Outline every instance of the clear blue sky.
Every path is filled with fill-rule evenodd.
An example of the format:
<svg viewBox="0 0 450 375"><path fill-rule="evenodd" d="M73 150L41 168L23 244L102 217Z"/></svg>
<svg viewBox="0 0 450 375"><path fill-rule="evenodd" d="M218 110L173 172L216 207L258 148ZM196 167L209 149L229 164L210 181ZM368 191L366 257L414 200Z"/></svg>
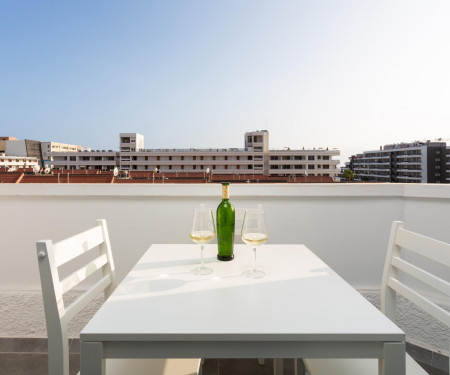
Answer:
<svg viewBox="0 0 450 375"><path fill-rule="evenodd" d="M341 149L341 162L345 162L349 154L364 150L376 149L386 143L450 137L450 0L367 0L267 1L263 0L99 1L0 0L0 136L70 143L102 149L118 149L119 132L138 132L145 135L145 148L174 147L243 147L245 130L269 129L271 148L334 147Z"/></svg>

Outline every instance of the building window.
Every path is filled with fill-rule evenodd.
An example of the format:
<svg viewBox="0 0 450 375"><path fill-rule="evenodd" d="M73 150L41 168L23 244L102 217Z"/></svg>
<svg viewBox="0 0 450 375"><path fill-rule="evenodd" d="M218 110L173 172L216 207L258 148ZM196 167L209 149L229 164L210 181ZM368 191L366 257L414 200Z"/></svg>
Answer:
<svg viewBox="0 0 450 375"><path fill-rule="evenodd" d="M314 155L309 155L308 158L308 160L315 160Z"/></svg>
<svg viewBox="0 0 450 375"><path fill-rule="evenodd" d="M249 160L253 160L253 156L250 156L249 154L248 159Z"/></svg>
<svg viewBox="0 0 450 375"><path fill-rule="evenodd" d="M282 160L290 160L290 156L284 156L283 155Z"/></svg>
<svg viewBox="0 0 450 375"><path fill-rule="evenodd" d="M315 169L315 166L313 165L308 165L308 169L310 170Z"/></svg>
<svg viewBox="0 0 450 375"><path fill-rule="evenodd" d="M297 155L295 157L294 155L294 160L302 160L302 157Z"/></svg>
<svg viewBox="0 0 450 375"><path fill-rule="evenodd" d="M303 169L303 166L301 165L296 165L295 164L294 169Z"/></svg>
<svg viewBox="0 0 450 375"><path fill-rule="evenodd" d="M68 160L72 161L76 161L76 158L77 157L73 156L68 157L71 158Z"/></svg>
<svg viewBox="0 0 450 375"><path fill-rule="evenodd" d="M249 170L253 169L253 165L248 165L248 168Z"/></svg>
<svg viewBox="0 0 450 375"><path fill-rule="evenodd" d="M281 169L290 169L290 165L283 165L283 168Z"/></svg>
<svg viewBox="0 0 450 375"><path fill-rule="evenodd" d="M247 141L249 142L247 143L252 143L252 136L248 136Z"/></svg>

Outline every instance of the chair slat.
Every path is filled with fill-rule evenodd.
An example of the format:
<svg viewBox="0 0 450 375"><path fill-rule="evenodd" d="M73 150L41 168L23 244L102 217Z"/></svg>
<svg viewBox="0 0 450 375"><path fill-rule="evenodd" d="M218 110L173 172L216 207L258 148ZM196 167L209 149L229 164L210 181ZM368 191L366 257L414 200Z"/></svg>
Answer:
<svg viewBox="0 0 450 375"><path fill-rule="evenodd" d="M450 244L445 243L401 228L397 232L395 243L403 248L405 248L418 254L450 267Z"/></svg>
<svg viewBox="0 0 450 375"><path fill-rule="evenodd" d="M53 249L55 256L56 266L58 267L77 257L99 245L104 241L102 230L100 226L97 226L93 228L61 241L57 243L53 244Z"/></svg>
<svg viewBox="0 0 450 375"><path fill-rule="evenodd" d="M392 261L392 265L398 269L402 271L427 284L437 290L449 296L450 296L450 283L437 277L430 273L419 268L408 262L403 260L398 257L394 257Z"/></svg>
<svg viewBox="0 0 450 375"><path fill-rule="evenodd" d="M409 300L440 321L450 327L450 312L448 312L433 302L416 292L415 291L399 281L393 278L389 278L388 286L396 291Z"/></svg>
<svg viewBox="0 0 450 375"><path fill-rule="evenodd" d="M68 322L80 311L111 283L111 279L110 275L106 275L87 291L74 301L66 310L66 312L62 319L66 324Z"/></svg>
<svg viewBox="0 0 450 375"><path fill-rule="evenodd" d="M108 261L107 256L103 254L70 275L63 280L61 282L63 293L65 293L84 280L95 272L103 267Z"/></svg>

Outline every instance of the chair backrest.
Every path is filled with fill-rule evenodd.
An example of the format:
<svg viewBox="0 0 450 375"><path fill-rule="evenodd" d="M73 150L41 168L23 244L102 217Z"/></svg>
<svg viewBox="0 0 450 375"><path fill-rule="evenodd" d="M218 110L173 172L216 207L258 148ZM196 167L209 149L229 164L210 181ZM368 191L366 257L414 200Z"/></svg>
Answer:
<svg viewBox="0 0 450 375"><path fill-rule="evenodd" d="M90 302L103 291L106 300L116 287L115 271L107 228L105 220L97 220L97 226L54 244L51 240L43 240L36 243L48 335L49 375L69 375L68 325L69 321ZM98 270L101 270L102 278L98 281L69 305L64 307L63 295ZM83 260L82 255L98 247L99 255L92 260L86 261L83 266L68 276L61 279L59 268L75 259L79 262Z"/></svg>
<svg viewBox="0 0 450 375"><path fill-rule="evenodd" d="M439 241L404 229L404 223L399 221L393 221L388 247L383 276L381 290L381 309L391 320L395 320L395 295L398 293L443 323L450 328L450 313L412 287L407 285L399 280L399 271L411 276L433 288L446 296L450 297L450 283L438 276L431 273L404 259L404 255L408 251L421 256L432 260L450 269L450 244ZM402 254L401 249L405 250Z"/></svg>

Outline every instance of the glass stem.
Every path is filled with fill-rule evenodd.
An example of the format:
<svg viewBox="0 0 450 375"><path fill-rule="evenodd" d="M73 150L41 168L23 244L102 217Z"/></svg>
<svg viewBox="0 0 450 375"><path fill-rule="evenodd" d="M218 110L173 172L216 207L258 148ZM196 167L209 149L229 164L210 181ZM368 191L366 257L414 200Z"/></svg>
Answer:
<svg viewBox="0 0 450 375"><path fill-rule="evenodd" d="M256 272L256 247L254 247L253 250L253 264L252 271L253 273Z"/></svg>
<svg viewBox="0 0 450 375"><path fill-rule="evenodd" d="M203 256L204 250L204 246L205 245L201 244L201 267L199 268L203 269L204 267L204 261Z"/></svg>

